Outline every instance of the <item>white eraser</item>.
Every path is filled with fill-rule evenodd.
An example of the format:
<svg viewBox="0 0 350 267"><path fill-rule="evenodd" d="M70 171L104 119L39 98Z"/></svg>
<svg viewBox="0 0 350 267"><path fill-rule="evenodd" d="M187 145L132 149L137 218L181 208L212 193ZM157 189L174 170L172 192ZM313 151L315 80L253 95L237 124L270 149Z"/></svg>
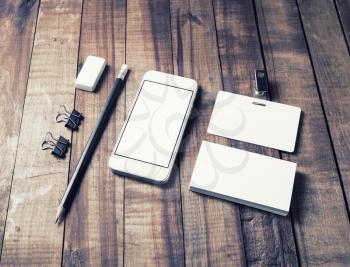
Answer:
<svg viewBox="0 0 350 267"><path fill-rule="evenodd" d="M85 61L83 66L79 73L77 78L75 82L75 86L76 88L88 91L94 91L97 84L101 76L106 65L106 61L104 58L93 56L88 56Z"/></svg>

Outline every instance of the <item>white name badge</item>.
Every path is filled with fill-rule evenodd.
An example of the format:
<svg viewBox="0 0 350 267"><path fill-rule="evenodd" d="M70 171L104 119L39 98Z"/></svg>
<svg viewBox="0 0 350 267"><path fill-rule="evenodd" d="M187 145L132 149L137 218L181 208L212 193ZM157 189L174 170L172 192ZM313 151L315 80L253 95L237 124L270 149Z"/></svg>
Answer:
<svg viewBox="0 0 350 267"><path fill-rule="evenodd" d="M268 147L289 152L294 151L298 129L301 111L299 107L292 106L259 99L235 94L223 91L219 91L216 100L208 128L208 133L254 144Z"/></svg>

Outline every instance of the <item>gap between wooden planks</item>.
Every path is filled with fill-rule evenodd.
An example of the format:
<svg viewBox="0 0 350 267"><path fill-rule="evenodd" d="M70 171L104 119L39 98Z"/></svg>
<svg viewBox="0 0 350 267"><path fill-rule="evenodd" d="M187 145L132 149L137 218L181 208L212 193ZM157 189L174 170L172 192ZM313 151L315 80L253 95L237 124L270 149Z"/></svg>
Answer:
<svg viewBox="0 0 350 267"><path fill-rule="evenodd" d="M305 35L312 61L313 68L316 78L322 103L326 116L334 150L338 165L345 198L347 202L348 216L350 216L349 212L350 198L350 164L349 160L350 156L350 109L349 105L350 97L350 78L349 74L350 64L350 57L345 37L350 33L346 32L344 37L334 4L330 1L319 0L321 1L311 1L308 5L302 1L298 1L298 5ZM311 8L312 4L315 7Z"/></svg>
<svg viewBox="0 0 350 267"><path fill-rule="evenodd" d="M116 103L116 108L98 145L80 187L79 193L74 202L66 220L64 241L63 266L78 266L84 264L92 266L121 266L123 262L124 222L124 182L123 178L113 174L106 164L114 146L116 138L123 124L125 112L125 94L124 88ZM108 64L94 93L76 90L75 105L76 109L83 113L85 118L78 132L73 134L72 153L69 178L74 171L78 161L108 95L112 87L120 67L125 61L125 55L126 1L101 1L93 0L83 2L83 11L79 52L79 65L82 65L88 55L93 55L105 58Z"/></svg>
<svg viewBox="0 0 350 267"><path fill-rule="evenodd" d="M214 248L214 253L209 253L208 259L209 257L210 261L211 259L215 259L215 256L219 254L216 254L215 250ZM308 261L317 259L314 257L315 258L309 257L309 258L305 257L305 259ZM276 78L278 75L282 75L281 77L283 77L284 73L280 74L274 74L276 75L275 79L278 79ZM191 68L190 66L191 70L188 72L196 72L193 69L192 65ZM235 256L241 257L243 255L239 253ZM193 23L197 23L195 21L195 17L192 19L194 19ZM317 117L318 120L322 121L322 118L320 119ZM197 75L199 74L195 74L191 73L191 75ZM192 15L191 13L187 13L192 16ZM324 134L321 136L325 136ZM179 52L178 49L177 52ZM205 66L204 63L203 66ZM311 252L313 251L311 250L310 250ZM183 52L186 53L188 52ZM316 112L316 114L315 117L317 114ZM326 137L321 137L324 138ZM332 166L331 169L333 168ZM306 252L305 255L307 254ZM202 58L201 60L203 60ZM205 251L204 249L203 251ZM185 15L186 17L186 14ZM210 47L210 44L209 45ZM268 63L267 64L268 66ZM180 69L181 71L181 68ZM310 254L311 256L311 253Z"/></svg>
<svg viewBox="0 0 350 267"><path fill-rule="evenodd" d="M38 2L32 2L27 5L20 1L2 1L0 9L2 14L0 17L0 36L2 37L0 55L1 62L0 69L1 76L0 83L1 96L0 97L0 160L0 257L4 234L12 181L17 149L26 90L34 37L38 10Z"/></svg>
<svg viewBox="0 0 350 267"><path fill-rule="evenodd" d="M49 154L42 151L40 146L46 131L50 130L55 135L61 134L70 138L70 132L61 124L55 123L54 118L60 105L64 104L69 108L73 107L74 91L74 83L77 63L81 10L81 1L60 1L42 0L40 5L29 75L17 152L5 232L1 258L1 264L8 265L39 266L37 265L56 266L61 264L61 254L63 238L63 224L59 227L53 223L58 201L66 186L69 160L58 160Z"/></svg>
<svg viewBox="0 0 350 267"><path fill-rule="evenodd" d="M276 100L283 103L288 103L301 107L303 114L298 139L298 144L295 154L282 153L283 158L298 163L298 171L296 176L291 211L300 264L320 264L343 265L350 260L349 255L350 229L335 160L332 150L331 141L327 128L307 47L304 37L297 6L294 0L281 2L255 0L258 22L269 78L275 92ZM322 248L320 250L320 244L328 244Z"/></svg>
<svg viewBox="0 0 350 267"><path fill-rule="evenodd" d="M162 187L144 183L130 179L125 179L125 230L124 261L126 265L143 265L180 266L184 265L184 256L181 209L181 199L179 183L179 172L176 166L168 183ZM127 36L126 61L132 70L129 76L126 88L126 109L129 110L142 77L147 70L154 69L165 72L172 73L173 69L169 13L169 1L143 1L129 1L127 5Z"/></svg>
<svg viewBox="0 0 350 267"><path fill-rule="evenodd" d="M264 68L264 64L262 56L254 11L254 6L252 1L213 1L214 5L218 43L221 64L223 83L223 89L226 91L252 96L255 86L254 70ZM247 265L273 265L294 266L298 265L297 253L293 233L292 225L289 216L283 217L260 211L243 206L240 206L240 212L246 259ZM250 151L275 157L280 157L279 151L232 140L230 144L235 147ZM274 90L271 90L272 99L274 97Z"/></svg>

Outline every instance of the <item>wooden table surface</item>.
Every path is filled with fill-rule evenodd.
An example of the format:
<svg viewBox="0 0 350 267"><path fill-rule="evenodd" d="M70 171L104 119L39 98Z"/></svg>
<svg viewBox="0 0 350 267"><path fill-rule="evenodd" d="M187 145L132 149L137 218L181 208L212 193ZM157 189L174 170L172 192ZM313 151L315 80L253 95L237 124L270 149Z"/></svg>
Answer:
<svg viewBox="0 0 350 267"><path fill-rule="evenodd" d="M0 0L0 236L1 266L114 266L118 265L137 266L299 266L350 266L350 227L349 218L350 184L350 71L349 51L350 33L350 0L248 0L169 0L120 0L116 1L86 0ZM107 165L108 159L143 74L150 68L196 79L200 86L193 117L189 123L171 181L164 186L156 186L112 174ZM189 192L188 185L201 140L225 144L292 161L298 163L290 214L284 217ZM217 92L223 90L251 96L254 89L254 69L267 69L272 100L301 107L303 114L295 153L286 153L221 138L206 133L207 127ZM124 61L132 68L126 86L116 104L116 109L95 153L73 206L64 224L57 226L54 221L57 206L110 90L116 73ZM87 55L106 57L109 66L95 94L74 89L74 82L77 73ZM59 160L40 148L46 131L67 137L72 141L72 146L65 160ZM58 108L63 104L83 112L85 118L78 132L72 133L61 124L54 123Z"/></svg>

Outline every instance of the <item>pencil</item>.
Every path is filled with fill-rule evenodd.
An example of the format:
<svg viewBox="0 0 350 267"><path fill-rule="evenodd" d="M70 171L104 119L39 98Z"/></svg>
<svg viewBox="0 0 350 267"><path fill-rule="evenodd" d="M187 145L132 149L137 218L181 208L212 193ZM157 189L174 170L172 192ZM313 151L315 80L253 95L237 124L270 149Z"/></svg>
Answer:
<svg viewBox="0 0 350 267"><path fill-rule="evenodd" d="M57 210L55 223L60 223L69 210L70 207L78 190L83 177L86 170L89 164L95 149L98 144L102 134L107 124L109 118L112 113L117 99L123 87L125 78L128 71L128 67L125 63L121 68L119 73L115 81L112 89L102 110L99 118L96 125L91 134L80 158L76 168L72 176L64 194L61 200Z"/></svg>

